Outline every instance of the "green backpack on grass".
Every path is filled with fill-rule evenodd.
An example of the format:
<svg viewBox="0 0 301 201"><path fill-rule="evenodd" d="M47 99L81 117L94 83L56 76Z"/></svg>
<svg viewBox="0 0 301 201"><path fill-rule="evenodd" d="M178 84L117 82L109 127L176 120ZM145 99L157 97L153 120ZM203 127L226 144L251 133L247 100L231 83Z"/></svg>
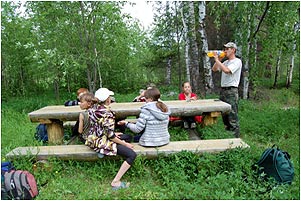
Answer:
<svg viewBox="0 0 301 201"><path fill-rule="evenodd" d="M294 176L294 169L292 164L290 160L290 155L286 152L281 150L277 147L274 144L272 147L265 150L256 164L259 166L258 172L261 176L264 171L266 177L273 177L279 183L287 184L291 184L292 181Z"/></svg>

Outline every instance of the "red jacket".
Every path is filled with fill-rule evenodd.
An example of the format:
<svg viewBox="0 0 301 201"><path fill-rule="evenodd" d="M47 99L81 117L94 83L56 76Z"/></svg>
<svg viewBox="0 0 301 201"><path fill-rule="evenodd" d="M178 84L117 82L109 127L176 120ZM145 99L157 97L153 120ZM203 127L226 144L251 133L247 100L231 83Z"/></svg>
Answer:
<svg viewBox="0 0 301 201"><path fill-rule="evenodd" d="M200 116L195 116L194 118L196 122L200 123L202 122L202 118L204 117ZM186 97L184 93L180 93L178 97L179 99L180 100L186 100ZM180 119L182 118L178 117L171 116L170 119L170 121L182 120ZM195 97L197 97L197 95L193 93L191 93L190 98Z"/></svg>
<svg viewBox="0 0 301 201"><path fill-rule="evenodd" d="M184 93L180 93L178 98L180 99L178 100L186 100L186 97ZM190 98L195 97L197 97L197 95L193 93L191 93Z"/></svg>

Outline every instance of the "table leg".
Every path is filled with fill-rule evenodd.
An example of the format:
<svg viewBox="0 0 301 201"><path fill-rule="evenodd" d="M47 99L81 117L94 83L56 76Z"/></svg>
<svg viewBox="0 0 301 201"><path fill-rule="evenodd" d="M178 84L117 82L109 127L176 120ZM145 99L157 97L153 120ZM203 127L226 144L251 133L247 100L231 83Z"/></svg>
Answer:
<svg viewBox="0 0 301 201"><path fill-rule="evenodd" d="M221 112L211 112L209 113L205 113L203 121L203 126L211 125L217 123L217 117L221 115Z"/></svg>
<svg viewBox="0 0 301 201"><path fill-rule="evenodd" d="M47 124L48 141L49 145L58 144L63 144L64 132L63 126L63 122L58 120L54 121L51 122L53 123Z"/></svg>

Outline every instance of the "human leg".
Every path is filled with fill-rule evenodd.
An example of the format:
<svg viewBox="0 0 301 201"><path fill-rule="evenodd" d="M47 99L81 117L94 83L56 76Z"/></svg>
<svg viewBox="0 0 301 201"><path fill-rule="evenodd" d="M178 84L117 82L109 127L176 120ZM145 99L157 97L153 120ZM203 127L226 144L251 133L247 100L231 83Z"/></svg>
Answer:
<svg viewBox="0 0 301 201"><path fill-rule="evenodd" d="M133 137L131 135L127 134L122 134L119 136L121 141L122 140L123 140L129 143L131 142Z"/></svg>
<svg viewBox="0 0 301 201"><path fill-rule="evenodd" d="M184 123L184 128L189 128L192 124L193 122L196 127L194 117L184 117L182 118Z"/></svg>
<svg viewBox="0 0 301 201"><path fill-rule="evenodd" d="M230 130L234 132L235 137L239 138L240 134L239 124L238 111L238 89L236 88L230 90L229 99L229 104L230 104L232 109L230 113L229 114L228 119L229 117Z"/></svg>
<svg viewBox="0 0 301 201"><path fill-rule="evenodd" d="M225 102L231 105L231 110L229 113L223 114L222 115L223 120L225 127L226 130L233 131L236 138L237 136L237 139L240 135L239 123L238 112L238 89L236 88L232 88L228 90L222 90L220 99Z"/></svg>
<svg viewBox="0 0 301 201"><path fill-rule="evenodd" d="M79 124L79 118L76 122L76 123L72 128L72 135L70 136L77 136L81 134L78 132Z"/></svg>
<svg viewBox="0 0 301 201"><path fill-rule="evenodd" d="M122 155L120 156L126 157L126 159L122 164L120 168L115 177L111 183L112 188L113 187L116 187L121 186L122 182L121 181L122 176L124 175L131 166L135 159L137 155L136 154L133 150L123 145L118 144L117 147L117 155Z"/></svg>
<svg viewBox="0 0 301 201"><path fill-rule="evenodd" d="M222 119L226 130L229 130L230 126L228 117L229 113L230 112L224 112L226 113L222 113ZM220 100L223 101L227 103L229 102L227 98L227 94L225 90L221 89L220 96Z"/></svg>
<svg viewBox="0 0 301 201"><path fill-rule="evenodd" d="M124 161L120 168L115 177L111 183L112 188L113 187L116 187L121 185L121 181L120 181L122 177L127 171L131 166L132 165L130 165L125 161Z"/></svg>

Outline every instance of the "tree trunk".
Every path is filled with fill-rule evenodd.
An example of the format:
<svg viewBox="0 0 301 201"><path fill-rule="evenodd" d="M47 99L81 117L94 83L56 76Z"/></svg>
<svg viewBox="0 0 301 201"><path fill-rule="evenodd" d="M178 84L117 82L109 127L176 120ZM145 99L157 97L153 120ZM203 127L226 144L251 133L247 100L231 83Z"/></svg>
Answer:
<svg viewBox="0 0 301 201"><path fill-rule="evenodd" d="M249 59L250 55L251 41L251 15L249 12L248 17L248 22L247 39L248 39L247 44L246 54L245 58L245 62L243 66L243 99L247 99L248 97L249 79L248 80L249 72L249 63L250 63Z"/></svg>
<svg viewBox="0 0 301 201"><path fill-rule="evenodd" d="M96 47L96 36L95 29L93 32L92 28L95 24L96 16L91 16L93 13L87 7L83 2L80 2L81 16L82 33L80 33L80 39L86 56L86 60L85 63L87 67L87 79L89 87L89 91L93 92L97 90L102 85L100 75L101 77L101 71L99 68L98 61L98 57ZM99 2L94 2L90 3L95 5ZM92 5L92 10L96 8ZM93 54L96 57L92 58ZM97 80L99 79L100 81Z"/></svg>
<svg viewBox="0 0 301 201"><path fill-rule="evenodd" d="M201 97L205 97L205 95L204 84L200 81L199 60L199 54L197 40L195 26L196 28L194 6L194 2L189 2L189 16L191 28L190 27L191 35L191 82L192 88L196 93L201 95Z"/></svg>
<svg viewBox="0 0 301 201"><path fill-rule="evenodd" d="M286 87L289 88L291 86L293 73L294 65L294 57L296 49L296 41L294 41L292 53L290 66L289 67L288 73L286 81ZM299 23L296 23L294 26L294 30L295 32L299 30L300 26L299 27Z"/></svg>
<svg viewBox="0 0 301 201"><path fill-rule="evenodd" d="M291 57L291 61L288 72L286 82L286 88L289 88L290 87L292 82L292 78L294 66L294 54L296 46L296 42L295 44L294 42L293 53Z"/></svg>
<svg viewBox="0 0 301 201"><path fill-rule="evenodd" d="M186 19L188 18L182 13L184 13L183 8L184 10L185 3L182 2L181 14L183 23L183 29L185 45L185 56L186 72L186 79L189 83L190 81L190 57L189 52L190 42L188 36L188 29L187 24L185 20Z"/></svg>
<svg viewBox="0 0 301 201"><path fill-rule="evenodd" d="M276 66L275 77L274 81L273 88L276 88L278 80L280 68L280 64L282 51L280 48L279 52L279 56L277 58Z"/></svg>
<svg viewBox="0 0 301 201"><path fill-rule="evenodd" d="M55 96L56 100L59 100L59 81L56 79L54 79L54 84L53 82L54 86Z"/></svg>
<svg viewBox="0 0 301 201"><path fill-rule="evenodd" d="M171 66L172 60L169 56L167 63L166 70L166 84L169 85L171 84Z"/></svg>
<svg viewBox="0 0 301 201"><path fill-rule="evenodd" d="M24 77L24 71L25 71L23 67L21 65L20 74L20 81L19 79L20 83L20 91L23 96L25 93L25 83L24 79L25 75Z"/></svg>
<svg viewBox="0 0 301 201"><path fill-rule="evenodd" d="M93 88L92 83L91 74L89 69L87 66L86 71L87 80L88 84L90 93L91 92L93 92Z"/></svg>
<svg viewBox="0 0 301 201"><path fill-rule="evenodd" d="M179 78L178 76L179 82L178 81L179 91L181 91L182 79L181 61L181 59L180 44L181 40L180 42L181 37L179 29L179 23L178 18L179 20L178 13L179 15L178 10L178 6L176 1L173 3L175 4L176 20L176 27L177 43L177 52L178 68L178 74ZM179 3L180 5L182 4L180 3Z"/></svg>
<svg viewBox="0 0 301 201"><path fill-rule="evenodd" d="M206 93L206 92L211 93L211 91L214 87L212 76L211 66L209 58L206 54L206 53L208 50L208 44L207 35L205 31L205 22L204 22L206 15L206 2L204 1L200 1L199 4L199 24L200 26L199 31L202 42L202 57L205 80L205 95Z"/></svg>

